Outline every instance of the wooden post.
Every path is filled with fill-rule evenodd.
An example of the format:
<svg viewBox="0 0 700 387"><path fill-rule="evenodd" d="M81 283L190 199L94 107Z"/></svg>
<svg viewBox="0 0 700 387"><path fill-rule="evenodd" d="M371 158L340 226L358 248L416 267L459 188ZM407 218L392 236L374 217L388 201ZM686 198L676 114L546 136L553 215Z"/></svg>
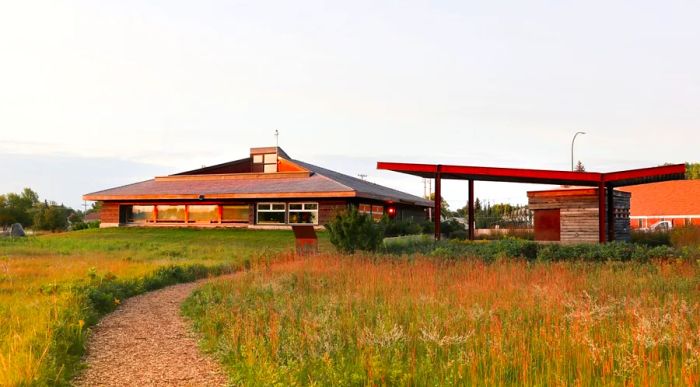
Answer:
<svg viewBox="0 0 700 387"><path fill-rule="evenodd" d="M469 178L469 190L468 197L469 195L468 212L468 232L469 240L475 240L475 219L474 196L474 180Z"/></svg>
<svg viewBox="0 0 700 387"><path fill-rule="evenodd" d="M607 202L606 203L607 212L606 216L607 222L607 241L615 241L615 227L614 204L614 190L612 186L607 186L606 189Z"/></svg>
<svg viewBox="0 0 700 387"><path fill-rule="evenodd" d="M435 239L440 241L441 235L441 167L442 166L438 165L435 177L435 185L434 208L434 213L435 235Z"/></svg>
<svg viewBox="0 0 700 387"><path fill-rule="evenodd" d="M599 209L599 243L606 243L606 204L605 185L601 182L598 187Z"/></svg>

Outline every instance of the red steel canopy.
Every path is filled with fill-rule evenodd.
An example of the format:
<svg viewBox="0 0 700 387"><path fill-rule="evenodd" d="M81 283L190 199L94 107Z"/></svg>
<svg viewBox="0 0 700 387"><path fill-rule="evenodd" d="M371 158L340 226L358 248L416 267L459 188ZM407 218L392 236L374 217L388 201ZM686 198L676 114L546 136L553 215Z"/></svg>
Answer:
<svg viewBox="0 0 700 387"><path fill-rule="evenodd" d="M425 178L435 178L435 210L439 209L441 205L441 179L469 180L469 238L474 239L474 196L473 181L484 181L546 184L587 186L594 186L599 188L599 223L600 242L606 242L606 208L609 222L608 227L610 236L613 236L612 201L613 188L617 187L672 180L680 180L685 178L685 164L679 164L607 173L562 171L549 170L448 165L383 162L377 162L377 168L419 176ZM435 217L435 238L440 239L440 217L437 213ZM608 203L606 207L606 190Z"/></svg>

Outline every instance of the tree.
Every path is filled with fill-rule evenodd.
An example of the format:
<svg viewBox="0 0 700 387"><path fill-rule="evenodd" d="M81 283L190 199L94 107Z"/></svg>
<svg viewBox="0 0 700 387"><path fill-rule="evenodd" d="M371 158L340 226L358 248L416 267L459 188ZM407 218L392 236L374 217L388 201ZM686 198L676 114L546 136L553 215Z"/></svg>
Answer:
<svg viewBox="0 0 700 387"><path fill-rule="evenodd" d="M584 164L579 160L575 168L575 171L578 172L585 172L586 170Z"/></svg>
<svg viewBox="0 0 700 387"><path fill-rule="evenodd" d="M55 232L66 230L68 225L68 218L70 210L62 205L59 205L54 202L45 201L43 204L36 206L34 216L34 228L38 230L43 230Z"/></svg>
<svg viewBox="0 0 700 387"><path fill-rule="evenodd" d="M103 203L102 201L98 201L92 203L90 208L85 212L85 215L95 212L100 212Z"/></svg>
<svg viewBox="0 0 700 387"><path fill-rule="evenodd" d="M686 163L686 179L700 179L700 163Z"/></svg>
<svg viewBox="0 0 700 387"><path fill-rule="evenodd" d="M443 197L441 197L441 217L446 218L450 217L451 213L449 209L449 204L445 201ZM430 194L426 199L433 201L435 200L435 193L430 193Z"/></svg>
<svg viewBox="0 0 700 387"><path fill-rule="evenodd" d="M4 227L8 226L14 223L19 223L26 227L32 226L33 220L32 212L34 207L39 203L39 198L38 194L29 188L25 188L20 194L14 193L9 193L5 195L0 195L0 225Z"/></svg>

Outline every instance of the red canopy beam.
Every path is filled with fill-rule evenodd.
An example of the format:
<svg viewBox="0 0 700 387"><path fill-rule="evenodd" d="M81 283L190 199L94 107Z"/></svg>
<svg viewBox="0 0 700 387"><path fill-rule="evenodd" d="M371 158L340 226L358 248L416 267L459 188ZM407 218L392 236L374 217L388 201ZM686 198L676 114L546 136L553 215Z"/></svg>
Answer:
<svg viewBox="0 0 700 387"><path fill-rule="evenodd" d="M470 180L470 205L472 201L473 180L487 181L586 186L598 187L599 203L599 238L602 243L608 240L607 232L613 233L614 227L614 218L613 189L617 187L672 180L681 180L685 178L685 164L680 164L607 173L562 171L530 169L465 166L422 164L383 162L377 162L377 168L419 176L426 178L436 177L435 218L435 226L436 239L439 239L439 226L441 202L440 183L441 178L452 179ZM474 220L470 210L469 222L471 227ZM606 187L610 192L610 196L606 194Z"/></svg>
<svg viewBox="0 0 700 387"><path fill-rule="evenodd" d="M468 166L440 165L442 178L469 180L530 183L565 185L591 186L596 187L602 182L614 187L647 183L657 181L676 180L684 178L685 170L685 164L663 166L608 173L560 171L550 170ZM422 164L383 162L377 162L377 168L429 178L433 178L437 171L437 165L431 164Z"/></svg>

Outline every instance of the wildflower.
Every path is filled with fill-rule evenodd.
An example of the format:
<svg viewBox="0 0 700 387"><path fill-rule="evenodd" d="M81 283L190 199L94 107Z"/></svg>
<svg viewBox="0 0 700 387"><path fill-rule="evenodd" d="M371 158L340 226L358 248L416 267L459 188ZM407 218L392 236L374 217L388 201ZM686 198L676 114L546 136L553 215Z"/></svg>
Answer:
<svg viewBox="0 0 700 387"><path fill-rule="evenodd" d="M117 298L114 299L114 304L116 305L120 305L121 301Z"/></svg>
<svg viewBox="0 0 700 387"><path fill-rule="evenodd" d="M78 324L80 329L82 330L83 326L84 328L85 322L85 321L81 319L82 320L79 320Z"/></svg>

